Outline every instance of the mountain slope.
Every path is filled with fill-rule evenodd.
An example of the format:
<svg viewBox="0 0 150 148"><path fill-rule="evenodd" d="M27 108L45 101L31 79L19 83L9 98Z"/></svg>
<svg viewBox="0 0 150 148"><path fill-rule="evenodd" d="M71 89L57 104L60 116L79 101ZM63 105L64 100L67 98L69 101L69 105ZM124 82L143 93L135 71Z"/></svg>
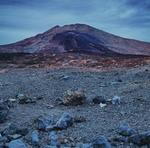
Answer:
<svg viewBox="0 0 150 148"><path fill-rule="evenodd" d="M62 27L56 26L49 30L43 33L27 39L21 41L13 44L5 45L0 46L0 53L14 53L18 52L33 53L38 53L51 54L55 53L76 52L89 52L99 54L121 54L142 55L150 55L150 43L138 41L136 40L127 39L107 33L101 30L99 30L90 26L82 24L74 24L72 25L66 25Z"/></svg>

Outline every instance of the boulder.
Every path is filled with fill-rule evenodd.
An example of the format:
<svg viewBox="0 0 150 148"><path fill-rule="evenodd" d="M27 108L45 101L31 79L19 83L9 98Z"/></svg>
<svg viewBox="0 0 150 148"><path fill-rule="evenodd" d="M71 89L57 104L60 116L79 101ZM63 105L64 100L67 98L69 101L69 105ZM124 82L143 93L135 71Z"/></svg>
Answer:
<svg viewBox="0 0 150 148"><path fill-rule="evenodd" d="M127 124L125 123L121 123L119 129L119 131L118 131L120 135L126 136L130 136L135 134L138 133Z"/></svg>
<svg viewBox="0 0 150 148"><path fill-rule="evenodd" d="M85 95L83 91L74 91L76 92L72 91L67 91L66 95L64 96L62 100L62 104L68 106L73 106L82 105L86 99Z"/></svg>
<svg viewBox="0 0 150 148"><path fill-rule="evenodd" d="M9 135L7 136L10 141L13 140L14 140L18 139L22 137L20 134L15 134L13 135Z"/></svg>
<svg viewBox="0 0 150 148"><path fill-rule="evenodd" d="M47 118L41 117L36 120L37 126L38 131L39 130L46 131L54 128L54 118L53 117Z"/></svg>
<svg viewBox="0 0 150 148"><path fill-rule="evenodd" d="M92 141L91 144L91 148L111 148L111 146L107 139L105 137L100 135L100 136L95 137Z"/></svg>
<svg viewBox="0 0 150 148"><path fill-rule="evenodd" d="M68 113L64 113L59 120L58 120L56 124L56 128L61 129L65 129L73 125L73 119L72 115Z"/></svg>
<svg viewBox="0 0 150 148"><path fill-rule="evenodd" d="M112 100L112 104L114 105L117 104L121 104L121 98L118 96L114 96Z"/></svg>
<svg viewBox="0 0 150 148"><path fill-rule="evenodd" d="M6 144L6 147L9 148L27 148L26 144L22 141L24 140L18 139L16 140L14 140Z"/></svg>
<svg viewBox="0 0 150 148"><path fill-rule="evenodd" d="M16 134L20 134L20 135L24 136L29 132L28 128L27 128L16 123L11 123L8 128L5 129L2 133L3 136L7 136Z"/></svg>

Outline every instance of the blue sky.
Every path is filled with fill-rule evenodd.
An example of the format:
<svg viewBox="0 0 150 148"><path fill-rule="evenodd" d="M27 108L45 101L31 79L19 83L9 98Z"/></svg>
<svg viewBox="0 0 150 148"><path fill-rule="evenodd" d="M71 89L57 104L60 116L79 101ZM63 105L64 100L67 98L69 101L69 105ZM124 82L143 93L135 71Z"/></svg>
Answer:
<svg viewBox="0 0 150 148"><path fill-rule="evenodd" d="M0 44L6 44L15 42L40 33L44 32L52 27L56 25L61 25L78 23L87 24L108 32L124 37L129 38L150 42L150 0L0 0Z"/></svg>

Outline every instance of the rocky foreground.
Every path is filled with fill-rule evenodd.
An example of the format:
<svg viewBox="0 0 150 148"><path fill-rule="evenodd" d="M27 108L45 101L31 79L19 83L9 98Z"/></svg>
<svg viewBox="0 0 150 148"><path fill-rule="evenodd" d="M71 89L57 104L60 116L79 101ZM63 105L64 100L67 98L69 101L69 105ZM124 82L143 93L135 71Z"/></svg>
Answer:
<svg viewBox="0 0 150 148"><path fill-rule="evenodd" d="M100 71L87 71L67 68L55 70L26 68L1 70L0 71L0 148L37 148L56 148L54 147L68 148L72 147L79 148L116 148L139 147L146 148L150 147L150 92L150 67L148 66Z"/></svg>

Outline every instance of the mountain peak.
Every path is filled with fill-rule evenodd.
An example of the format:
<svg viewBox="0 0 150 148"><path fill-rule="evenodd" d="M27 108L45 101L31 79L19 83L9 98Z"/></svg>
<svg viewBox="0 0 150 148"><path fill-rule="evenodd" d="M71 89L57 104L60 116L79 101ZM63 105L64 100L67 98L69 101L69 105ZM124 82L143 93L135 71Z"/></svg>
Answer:
<svg viewBox="0 0 150 148"><path fill-rule="evenodd" d="M121 54L142 55L150 55L150 43L143 42L129 39L127 39L108 33L85 24L69 24L71 25L58 26L58 25L43 33L35 36L16 43L8 45L2 46L0 46L0 52L7 52L11 53L15 52L34 53L41 53L48 54L70 52L77 52L103 54Z"/></svg>

